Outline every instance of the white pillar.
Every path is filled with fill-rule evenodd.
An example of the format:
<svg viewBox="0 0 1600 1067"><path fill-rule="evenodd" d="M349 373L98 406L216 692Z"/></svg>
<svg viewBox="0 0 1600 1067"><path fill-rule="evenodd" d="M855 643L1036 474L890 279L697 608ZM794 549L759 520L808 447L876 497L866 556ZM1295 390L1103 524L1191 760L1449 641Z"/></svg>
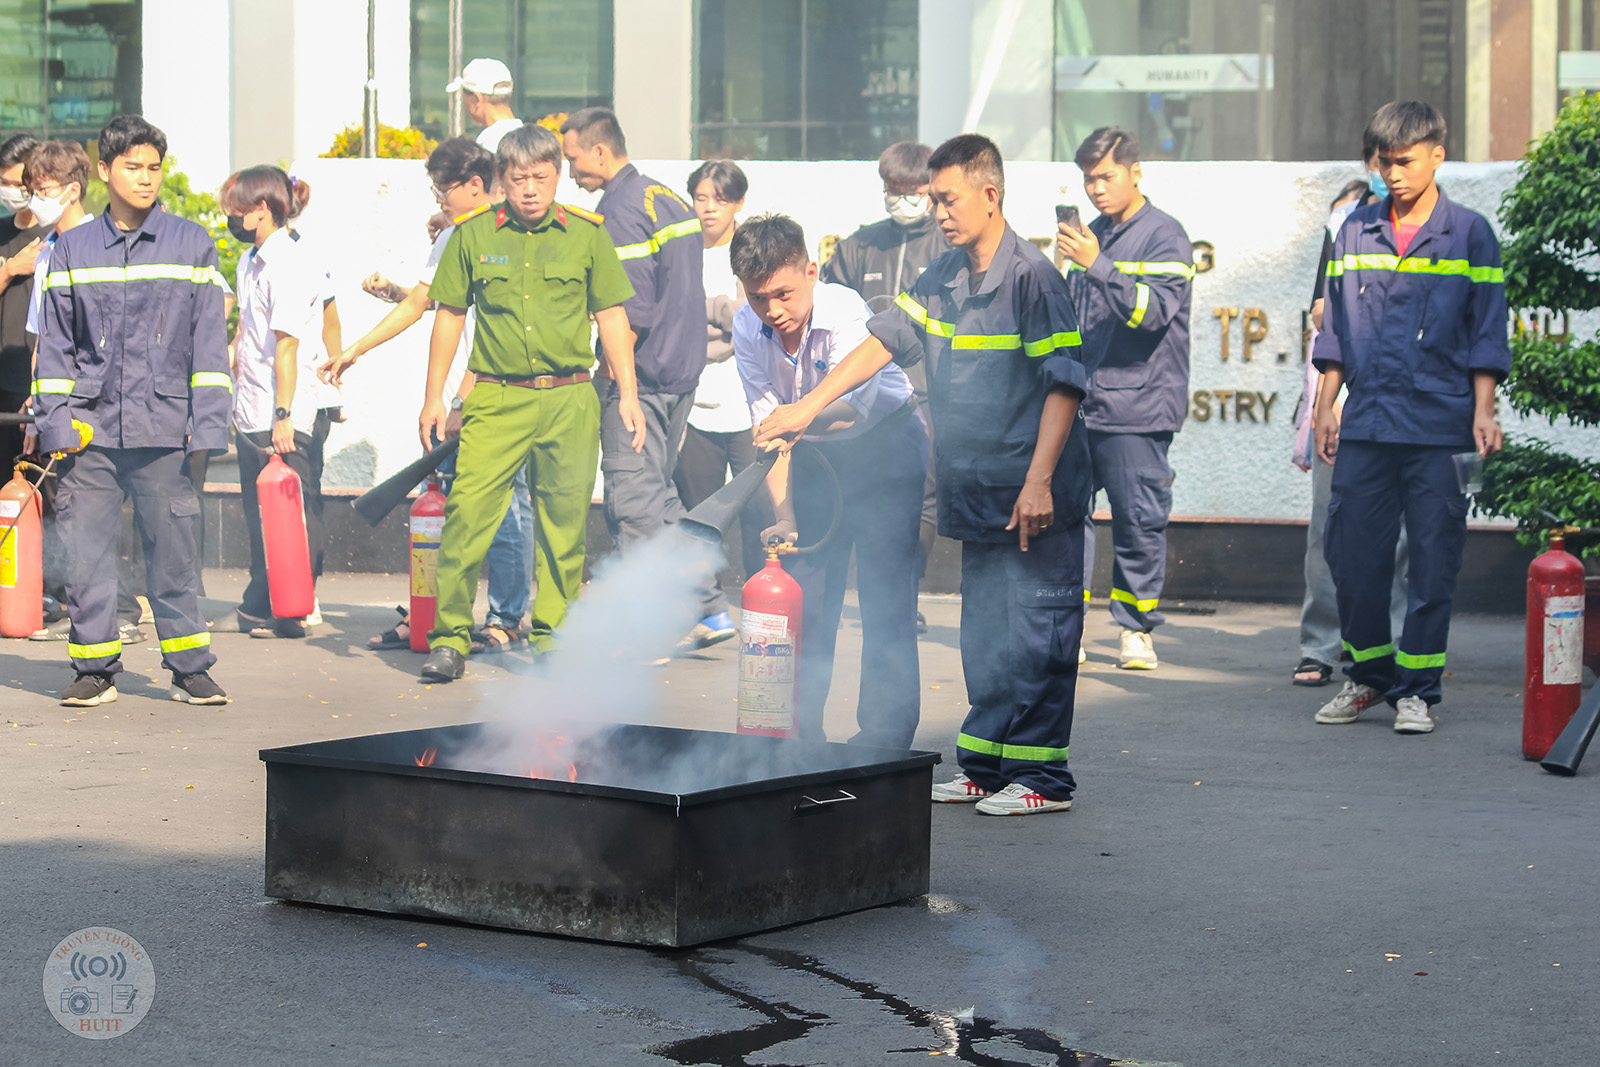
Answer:
<svg viewBox="0 0 1600 1067"><path fill-rule="evenodd" d="M142 11L142 61L141 112L167 135L169 153L198 190L215 191L230 172L233 86L229 47L233 6L208 0L145 0Z"/></svg>
<svg viewBox="0 0 1600 1067"><path fill-rule="evenodd" d="M1492 41L1491 0L1466 0L1466 73L1465 157L1467 161L1480 162L1490 158L1491 105L1492 101L1490 78Z"/></svg>
<svg viewBox="0 0 1600 1067"><path fill-rule="evenodd" d="M934 146L962 131L961 124L971 96L972 82L972 37L974 0L919 0L918 29L918 141Z"/></svg>
<svg viewBox="0 0 1600 1067"><path fill-rule="evenodd" d="M691 135L694 53L693 0L614 0L614 108L627 140L630 156L639 159L684 159L696 157Z"/></svg>
<svg viewBox="0 0 1600 1067"><path fill-rule="evenodd" d="M1532 136L1537 139L1554 125L1558 106L1558 89L1557 76L1559 41L1559 14L1556 0L1531 0L1530 112Z"/></svg>

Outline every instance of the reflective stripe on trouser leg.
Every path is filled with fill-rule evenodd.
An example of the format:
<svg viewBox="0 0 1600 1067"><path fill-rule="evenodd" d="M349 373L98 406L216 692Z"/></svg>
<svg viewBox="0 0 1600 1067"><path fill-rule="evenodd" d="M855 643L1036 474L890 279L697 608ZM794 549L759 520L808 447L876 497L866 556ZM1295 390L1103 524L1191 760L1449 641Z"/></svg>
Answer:
<svg viewBox="0 0 1600 1067"><path fill-rule="evenodd" d="M58 528L66 550L65 590L71 627L67 652L75 670L85 673L97 672L114 674L122 670L116 606L119 538L106 532L120 530L123 496L112 452L99 448L92 448L61 460L56 498Z"/></svg>
<svg viewBox="0 0 1600 1067"><path fill-rule="evenodd" d="M1030 541L1030 550L1023 554L1016 543L963 543L962 663L971 707L958 736L957 756L960 766L977 784L993 792L1015 781L1056 800L1070 796L1076 786L1067 762L1074 706L1078 651L1082 634L1082 524L1064 520L1052 535Z"/></svg>
<svg viewBox="0 0 1600 1067"><path fill-rule="evenodd" d="M1460 492L1450 447L1410 446L1401 468L1401 491L1409 539L1409 605L1405 625L1396 644L1395 684L1388 693L1391 703L1407 696L1419 696L1430 706L1440 701L1453 601L1464 548L1468 499Z"/></svg>
<svg viewBox="0 0 1600 1067"><path fill-rule="evenodd" d="M156 633L161 643L163 665L173 672L188 674L209 670L217 660L210 647L210 633L198 604L198 567L195 527L201 521L199 499L189 478L182 450L126 449L119 461L124 484L132 498L136 528L141 540L145 563L142 584L151 606Z"/></svg>
<svg viewBox="0 0 1600 1067"><path fill-rule="evenodd" d="M1167 433L1144 434L1089 432L1089 441L1096 486L1104 489L1112 516L1113 563L1110 608L1113 619L1125 629L1148 631L1165 621L1158 609L1166 571L1167 528L1171 505L1173 471L1166 459L1172 435Z"/></svg>
<svg viewBox="0 0 1600 1067"><path fill-rule="evenodd" d="M1401 516L1399 487L1401 455L1406 446L1342 440L1333 472L1324 540L1325 556L1335 584L1343 646L1353 658L1344 671L1351 680L1387 692L1395 681L1394 642L1390 628L1389 599Z"/></svg>

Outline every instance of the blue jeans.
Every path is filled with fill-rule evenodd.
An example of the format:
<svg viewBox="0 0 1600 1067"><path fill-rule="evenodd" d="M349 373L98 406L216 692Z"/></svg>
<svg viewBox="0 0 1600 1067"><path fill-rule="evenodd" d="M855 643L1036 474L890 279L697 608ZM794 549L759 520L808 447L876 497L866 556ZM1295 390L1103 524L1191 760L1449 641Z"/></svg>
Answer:
<svg viewBox="0 0 1600 1067"><path fill-rule="evenodd" d="M485 624L491 626L520 627L529 605L532 574L533 514L527 469L525 464L519 469L513 484L511 505L497 530L486 556L488 609ZM439 468L446 494L454 480L456 457L453 453Z"/></svg>

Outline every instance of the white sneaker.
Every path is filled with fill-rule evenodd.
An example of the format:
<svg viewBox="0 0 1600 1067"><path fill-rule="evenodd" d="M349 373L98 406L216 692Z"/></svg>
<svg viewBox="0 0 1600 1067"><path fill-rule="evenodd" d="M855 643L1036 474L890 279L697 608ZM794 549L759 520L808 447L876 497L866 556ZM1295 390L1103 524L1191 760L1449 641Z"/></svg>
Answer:
<svg viewBox="0 0 1600 1067"><path fill-rule="evenodd" d="M978 813L988 815L1024 815L1071 810L1073 802L1069 799L1057 801L1051 800L1031 790L1023 784L1013 782L997 793L985 797L975 806Z"/></svg>
<svg viewBox="0 0 1600 1067"><path fill-rule="evenodd" d="M1339 693L1315 714L1314 721L1321 724L1345 724L1354 722L1365 710L1383 701L1383 693L1377 689L1347 680Z"/></svg>
<svg viewBox="0 0 1600 1067"><path fill-rule="evenodd" d="M1087 655L1086 650L1080 643L1080 649L1078 655L1078 664L1083 665L1087 660Z"/></svg>
<svg viewBox="0 0 1600 1067"><path fill-rule="evenodd" d="M1119 667L1128 670L1153 670L1157 668L1158 660L1154 650L1151 633L1124 629L1121 636Z"/></svg>
<svg viewBox="0 0 1600 1067"><path fill-rule="evenodd" d="M1435 722L1430 716L1428 707L1420 697L1414 696L1402 697L1397 703L1394 730L1398 733L1430 733L1435 727Z"/></svg>
<svg viewBox="0 0 1600 1067"><path fill-rule="evenodd" d="M313 613L303 618L303 625L308 626L316 626L323 624L323 619L320 609L320 603L314 596Z"/></svg>
<svg viewBox="0 0 1600 1067"><path fill-rule="evenodd" d="M967 803L976 802L992 795L989 791L983 789L975 783L963 773L946 783L935 783L932 788L932 801L942 803Z"/></svg>

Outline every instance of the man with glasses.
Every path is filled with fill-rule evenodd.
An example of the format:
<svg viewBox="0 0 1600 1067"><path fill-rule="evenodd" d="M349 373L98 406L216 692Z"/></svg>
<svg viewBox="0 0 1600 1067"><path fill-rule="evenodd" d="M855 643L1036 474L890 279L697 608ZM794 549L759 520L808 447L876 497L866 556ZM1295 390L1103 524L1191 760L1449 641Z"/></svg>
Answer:
<svg viewBox="0 0 1600 1067"><path fill-rule="evenodd" d="M435 240L416 284L407 291L376 273L363 284L368 292L398 304L374 328L319 369L319 377L328 384L342 384L342 377L362 356L410 328L433 306L429 289L455 228L493 207L495 157L470 138L456 137L439 144L426 163L434 195L449 223ZM472 634L473 653L502 653L524 641L522 622L529 605L532 562L532 507L526 467L518 468L512 488L511 503L487 551L488 615L483 629ZM449 410L445 434L459 435L464 402L476 379L466 366L473 342L476 311L469 308L463 326L463 332L445 381L442 398ZM409 619L402 610L402 619L391 629L367 642L371 650L409 648ZM449 479L457 467L453 457L440 470Z"/></svg>

